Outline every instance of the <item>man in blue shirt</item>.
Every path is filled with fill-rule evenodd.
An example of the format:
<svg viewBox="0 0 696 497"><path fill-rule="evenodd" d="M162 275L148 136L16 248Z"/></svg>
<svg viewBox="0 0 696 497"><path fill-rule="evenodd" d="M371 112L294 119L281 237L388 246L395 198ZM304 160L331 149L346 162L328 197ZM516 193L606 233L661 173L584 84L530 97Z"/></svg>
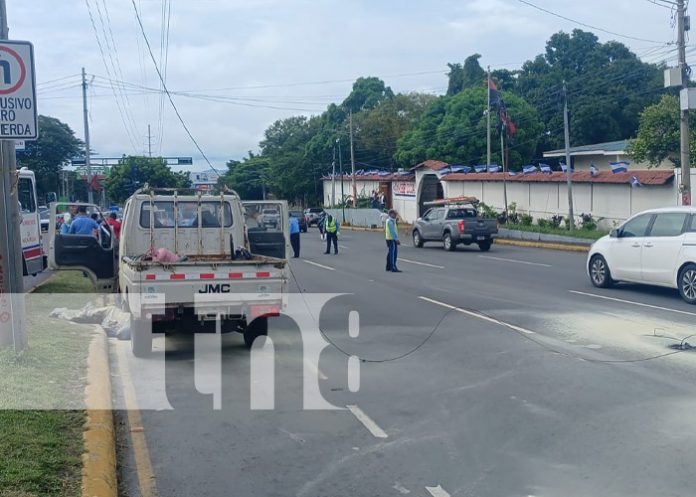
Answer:
<svg viewBox="0 0 696 497"><path fill-rule="evenodd" d="M73 220L68 234L79 235L97 236L99 229L99 224L93 219L87 215L86 206L78 206L78 216Z"/></svg>
<svg viewBox="0 0 696 497"><path fill-rule="evenodd" d="M398 246L400 242L398 238L398 230L396 222L397 214L394 209L389 210L389 215L385 222L385 237L388 250L386 262L386 271L397 272L402 272L397 267Z"/></svg>
<svg viewBox="0 0 696 497"><path fill-rule="evenodd" d="M300 229L298 220L290 212L289 224L290 240L291 244L294 254L294 258L299 258L300 250Z"/></svg>

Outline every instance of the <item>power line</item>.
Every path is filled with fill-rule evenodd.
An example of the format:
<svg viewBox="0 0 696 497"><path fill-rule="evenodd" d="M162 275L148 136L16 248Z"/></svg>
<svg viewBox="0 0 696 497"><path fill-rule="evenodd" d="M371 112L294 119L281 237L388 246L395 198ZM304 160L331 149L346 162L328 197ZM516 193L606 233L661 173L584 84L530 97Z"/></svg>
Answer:
<svg viewBox="0 0 696 497"><path fill-rule="evenodd" d="M136 4L135 0L131 0L139 27L147 47L147 49L163 88L174 111L183 128L199 152L210 168L219 173L212 164L190 131L174 102L174 101L167 87L162 74L158 66L144 28L141 17Z"/></svg>
<svg viewBox="0 0 696 497"><path fill-rule="evenodd" d="M640 41L652 43L656 43L669 44L666 42L657 41L626 35L611 31L576 20L536 5L526 0L517 0L521 3L545 13L581 26L615 36L636 41Z"/></svg>

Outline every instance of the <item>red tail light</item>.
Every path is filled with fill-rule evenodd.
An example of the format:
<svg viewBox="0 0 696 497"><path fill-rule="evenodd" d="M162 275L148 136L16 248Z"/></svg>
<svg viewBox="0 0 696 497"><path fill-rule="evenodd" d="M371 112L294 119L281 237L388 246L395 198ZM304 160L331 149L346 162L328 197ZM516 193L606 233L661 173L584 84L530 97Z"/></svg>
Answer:
<svg viewBox="0 0 696 497"><path fill-rule="evenodd" d="M464 232L465 225L465 221L464 220L460 220L458 224L458 229L460 234Z"/></svg>

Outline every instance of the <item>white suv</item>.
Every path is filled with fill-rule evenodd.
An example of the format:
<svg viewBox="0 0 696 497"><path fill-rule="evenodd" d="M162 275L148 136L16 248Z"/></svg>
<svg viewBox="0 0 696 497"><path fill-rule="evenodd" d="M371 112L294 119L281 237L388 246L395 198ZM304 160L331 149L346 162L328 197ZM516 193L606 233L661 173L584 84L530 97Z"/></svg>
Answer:
<svg viewBox="0 0 696 497"><path fill-rule="evenodd" d="M609 234L595 242L590 250L587 265L588 274L593 285L604 288L609 287L615 282L619 281L648 284L678 289L684 300L691 304L696 304L696 207L675 207L650 210L635 215Z"/></svg>

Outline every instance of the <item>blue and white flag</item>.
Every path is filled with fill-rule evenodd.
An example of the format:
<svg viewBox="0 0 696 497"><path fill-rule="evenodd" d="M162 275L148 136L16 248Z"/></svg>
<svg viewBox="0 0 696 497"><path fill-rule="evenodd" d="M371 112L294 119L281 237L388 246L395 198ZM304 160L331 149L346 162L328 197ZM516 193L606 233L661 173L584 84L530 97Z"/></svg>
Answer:
<svg viewBox="0 0 696 497"><path fill-rule="evenodd" d="M639 187L643 186L640 182L636 176L632 176L631 181L631 186L634 187Z"/></svg>
<svg viewBox="0 0 696 497"><path fill-rule="evenodd" d="M474 166L474 171L477 173L482 173L487 171L487 166L485 165L478 165Z"/></svg>
<svg viewBox="0 0 696 497"><path fill-rule="evenodd" d="M611 165L612 173L616 174L617 173L623 172L627 172L628 168L629 162L625 161L621 161L617 162L610 162L609 164Z"/></svg>
<svg viewBox="0 0 696 497"><path fill-rule="evenodd" d="M532 174L538 172L537 168L533 165L529 164L531 165L527 165L523 166L522 170L525 175L530 174Z"/></svg>
<svg viewBox="0 0 696 497"><path fill-rule="evenodd" d="M497 173L501 171L501 166L497 165L490 165L487 167L487 171L490 173Z"/></svg>
<svg viewBox="0 0 696 497"><path fill-rule="evenodd" d="M598 175L599 173L599 169L593 164L591 164L590 169L590 173L593 177Z"/></svg>
<svg viewBox="0 0 696 497"><path fill-rule="evenodd" d="M515 176L519 173L515 171L508 171L508 175L511 176Z"/></svg>
<svg viewBox="0 0 696 497"><path fill-rule="evenodd" d="M450 165L450 170L455 173L467 173L471 171L473 169L469 166L461 165L452 165L451 167Z"/></svg>
<svg viewBox="0 0 696 497"><path fill-rule="evenodd" d="M388 176L392 174L388 171L381 171L377 174L380 176Z"/></svg>
<svg viewBox="0 0 696 497"><path fill-rule="evenodd" d="M550 165L540 163L539 166L540 171L543 173L551 173L552 171L552 169Z"/></svg>
<svg viewBox="0 0 696 497"><path fill-rule="evenodd" d="M453 172L450 166L446 166L448 167L443 168L436 172L437 176L441 178L442 177Z"/></svg>
<svg viewBox="0 0 696 497"><path fill-rule="evenodd" d="M358 169L360 170L355 171L355 176L359 176L363 175L364 171L363 169Z"/></svg>

